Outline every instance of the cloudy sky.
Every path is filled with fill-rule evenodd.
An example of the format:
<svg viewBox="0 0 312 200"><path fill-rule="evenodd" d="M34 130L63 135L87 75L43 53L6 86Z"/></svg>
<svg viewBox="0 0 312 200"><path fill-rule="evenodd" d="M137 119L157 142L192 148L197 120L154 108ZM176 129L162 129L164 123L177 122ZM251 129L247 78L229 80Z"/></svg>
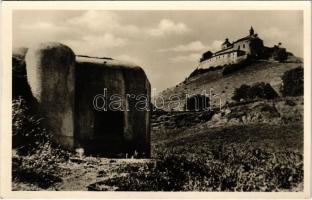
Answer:
<svg viewBox="0 0 312 200"><path fill-rule="evenodd" d="M202 53L208 50L214 51L219 49L222 42L228 37L231 42L247 35L251 24L266 46L271 46L280 42L290 51L298 56L303 57L303 17L301 11L50 11L13 11L13 47L29 47L39 42L48 41L59 41L71 47L75 53L92 56L109 57L135 63L143 67L152 85L158 91L171 87L182 81L197 67L198 61Z"/></svg>

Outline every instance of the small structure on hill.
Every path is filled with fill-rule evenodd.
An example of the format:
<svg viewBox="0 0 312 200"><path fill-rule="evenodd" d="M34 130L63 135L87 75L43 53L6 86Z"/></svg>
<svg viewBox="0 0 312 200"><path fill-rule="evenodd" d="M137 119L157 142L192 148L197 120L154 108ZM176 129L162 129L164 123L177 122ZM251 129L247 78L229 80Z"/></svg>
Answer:
<svg viewBox="0 0 312 200"><path fill-rule="evenodd" d="M247 36L239 39L231 43L227 37L221 45L221 50L214 53L208 51L203 54L199 64L199 68L207 68L227 65L231 64L235 64L245 60L248 58L255 58L253 59L266 58L272 56L273 52L276 52L276 46L272 48L263 46L263 40L259 38L252 27L251 27Z"/></svg>
<svg viewBox="0 0 312 200"><path fill-rule="evenodd" d="M26 55L26 64L27 78L33 95L38 102L39 108L47 119L47 125L53 133L55 141L68 149L83 148L87 154L94 154L114 157L120 154L136 155L139 157L150 157L150 114L149 110L151 89L150 84L142 68L134 65L124 64L109 58L95 58L84 56L76 56L70 48L60 43L46 43L29 49Z"/></svg>

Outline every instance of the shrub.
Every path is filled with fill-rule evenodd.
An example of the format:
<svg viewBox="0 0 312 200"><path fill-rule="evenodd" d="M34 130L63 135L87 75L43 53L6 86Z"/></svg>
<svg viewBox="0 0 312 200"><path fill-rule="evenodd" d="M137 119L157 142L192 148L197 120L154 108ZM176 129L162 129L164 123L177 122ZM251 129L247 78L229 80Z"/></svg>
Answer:
<svg viewBox="0 0 312 200"><path fill-rule="evenodd" d="M236 101L240 101L241 99L245 100L249 99L249 93L251 86L244 84L242 85L238 88L235 88L234 94L235 95L231 98Z"/></svg>
<svg viewBox="0 0 312 200"><path fill-rule="evenodd" d="M285 72L282 77L282 81L283 83L281 88L281 92L283 96L299 96L303 95L304 88L304 72L302 67L298 67L296 68Z"/></svg>
<svg viewBox="0 0 312 200"><path fill-rule="evenodd" d="M293 188L303 181L303 158L300 153L288 152L271 153L259 148L247 145L243 148L236 146L224 146L214 153L212 152L214 158L209 158L193 156L188 156L173 154L169 156L161 156L153 162L141 164L133 164L129 163L118 169L118 173L126 174L123 176L116 176L91 185L89 186L89 190L101 190L101 185L112 186L116 187L120 191L260 191L264 192L271 191L276 191Z"/></svg>
<svg viewBox="0 0 312 200"><path fill-rule="evenodd" d="M279 61L279 62L283 62L283 61L287 60L288 56L288 55L285 48L276 48L273 53L273 59Z"/></svg>
<svg viewBox="0 0 312 200"><path fill-rule="evenodd" d="M39 114L34 114L28 102L22 96L18 96L18 97L12 100L12 127L13 143L13 147L17 149L19 153L23 154L27 154L37 149L39 144L45 143L45 142L49 141L51 136L48 132L43 125L43 119Z"/></svg>
<svg viewBox="0 0 312 200"><path fill-rule="evenodd" d="M277 97L279 97L278 96L277 92L273 89L271 85L268 83L260 82L262 83L255 83L250 89L250 96L254 99L258 97L258 98L267 99L273 99Z"/></svg>
<svg viewBox="0 0 312 200"><path fill-rule="evenodd" d="M222 75L225 76L232 73L239 71L249 66L253 63L253 60L249 57L247 57L247 59L235 64L231 64L227 65L223 68Z"/></svg>
<svg viewBox="0 0 312 200"><path fill-rule="evenodd" d="M60 182L63 180L59 177L61 171L58 164L68 159L65 155L60 149L53 147L50 143L46 142L46 143L40 145L35 151L30 154L21 156L22 155L14 155L12 159L12 177L15 182L22 182L31 183L36 185L44 189L49 187L58 182Z"/></svg>
<svg viewBox="0 0 312 200"><path fill-rule="evenodd" d="M208 72L210 68L206 69L198 68L200 69L195 69L189 76L189 77L185 79L187 80L189 78L194 77L198 75L204 74L204 73Z"/></svg>
<svg viewBox="0 0 312 200"><path fill-rule="evenodd" d="M256 83L251 86L244 84L240 86L241 87L235 89L232 99L236 101L245 100L253 100L257 98L264 99L273 99L279 96L278 95L277 93L272 87L269 83L259 82L261 83Z"/></svg>
<svg viewBox="0 0 312 200"><path fill-rule="evenodd" d="M199 94L195 94L197 95L192 96L188 98L187 97L186 103L184 107L185 110L194 111L201 111L206 110L208 109L210 105L210 101L209 97Z"/></svg>
<svg viewBox="0 0 312 200"><path fill-rule="evenodd" d="M13 112L12 128L13 132L13 146L15 154L13 155L12 162L12 177L15 182L25 182L34 184L42 188L47 188L57 182L61 181L60 177L58 177L61 171L58 166L59 163L69 159L69 153L63 150L51 141L51 135L48 130L44 128L43 119L40 115L34 114L30 105L23 97L20 96L12 100Z"/></svg>
<svg viewBox="0 0 312 200"><path fill-rule="evenodd" d="M211 51L208 51L204 53L200 59L200 63L201 62L210 58L214 55L213 54Z"/></svg>

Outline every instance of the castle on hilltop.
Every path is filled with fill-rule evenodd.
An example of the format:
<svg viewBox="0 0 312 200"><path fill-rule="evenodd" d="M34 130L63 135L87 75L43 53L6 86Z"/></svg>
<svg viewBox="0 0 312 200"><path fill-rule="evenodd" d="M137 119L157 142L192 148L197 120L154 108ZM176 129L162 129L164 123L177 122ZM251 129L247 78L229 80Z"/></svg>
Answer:
<svg viewBox="0 0 312 200"><path fill-rule="evenodd" d="M245 37L241 38L231 43L227 37L221 46L221 50L214 53L210 51L205 52L200 59L199 68L208 68L227 65L231 64L235 64L245 60L248 58L253 58L257 59L267 57L268 54L272 54L273 50L279 48L276 44L273 48L265 47L263 44L263 40L258 37L258 34L256 34L252 26L250 27L249 34Z"/></svg>

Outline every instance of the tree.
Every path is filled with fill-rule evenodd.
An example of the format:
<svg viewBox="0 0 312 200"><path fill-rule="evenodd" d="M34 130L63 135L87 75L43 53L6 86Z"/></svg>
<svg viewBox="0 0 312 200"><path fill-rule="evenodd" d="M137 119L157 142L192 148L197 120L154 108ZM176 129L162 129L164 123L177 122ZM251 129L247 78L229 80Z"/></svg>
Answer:
<svg viewBox="0 0 312 200"><path fill-rule="evenodd" d="M281 88L281 92L283 96L299 96L303 95L304 87L304 72L302 67L300 66L298 67L285 72L282 77L282 80L283 84Z"/></svg>
<svg viewBox="0 0 312 200"><path fill-rule="evenodd" d="M213 53L210 51L208 51L204 53L201 58L200 61L201 62L208 59L212 57Z"/></svg>
<svg viewBox="0 0 312 200"><path fill-rule="evenodd" d="M278 47L274 50L273 55L274 60L276 60L280 62L282 62L286 60L287 60L288 56L288 55L285 48L280 48Z"/></svg>
<svg viewBox="0 0 312 200"><path fill-rule="evenodd" d="M251 86L243 84L238 88L235 89L232 99L236 101L245 100L253 100L257 98L262 99L273 99L279 96L278 95L277 93L272 87L269 83L259 82L257 83L256 83Z"/></svg>

